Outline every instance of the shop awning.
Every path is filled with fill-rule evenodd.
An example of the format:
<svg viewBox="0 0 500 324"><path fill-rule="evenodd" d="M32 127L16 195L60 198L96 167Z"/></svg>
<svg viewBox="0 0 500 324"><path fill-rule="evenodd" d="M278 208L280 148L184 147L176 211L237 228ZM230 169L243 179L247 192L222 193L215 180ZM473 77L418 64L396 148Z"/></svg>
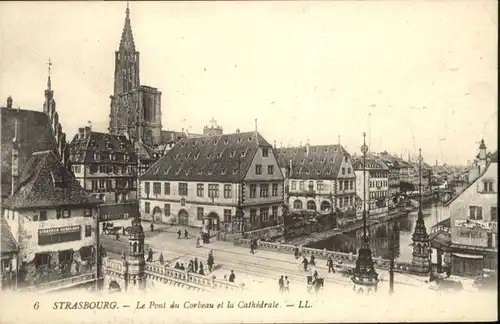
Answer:
<svg viewBox="0 0 500 324"><path fill-rule="evenodd" d="M475 255L460 253L451 253L455 256L460 258L473 259L483 259L483 256L481 255Z"/></svg>

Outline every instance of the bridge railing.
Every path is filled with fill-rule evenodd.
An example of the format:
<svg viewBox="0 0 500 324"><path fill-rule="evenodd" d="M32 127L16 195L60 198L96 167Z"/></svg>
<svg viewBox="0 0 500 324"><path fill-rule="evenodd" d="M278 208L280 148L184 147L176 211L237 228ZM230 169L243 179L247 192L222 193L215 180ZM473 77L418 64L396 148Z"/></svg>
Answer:
<svg viewBox="0 0 500 324"><path fill-rule="evenodd" d="M36 285L22 288L19 290L23 292L32 291L38 291L36 292L58 289L62 289L71 287L71 286L86 282L92 281L96 279L96 273L86 273L84 274L70 277L54 281L43 283Z"/></svg>
<svg viewBox="0 0 500 324"><path fill-rule="evenodd" d="M318 259L326 259L330 256L334 262L353 267L357 259L357 255L351 253L347 253L332 251L303 247L299 247L300 254L307 257L313 255ZM294 255L295 246L286 244L258 241L258 248L264 250ZM415 273L414 268L411 262L399 261L396 260L394 265L396 271L407 273ZM374 258L375 266L381 269L388 270L390 267L390 260L379 258ZM251 240L245 239L240 239L235 243L242 246L250 247Z"/></svg>
<svg viewBox="0 0 500 324"><path fill-rule="evenodd" d="M199 274L187 272L186 270L171 268L169 266L151 262L147 262L145 268L145 269L148 274L171 280L201 289L206 290L222 290L231 291L240 290L243 288L235 284L220 280L207 277Z"/></svg>

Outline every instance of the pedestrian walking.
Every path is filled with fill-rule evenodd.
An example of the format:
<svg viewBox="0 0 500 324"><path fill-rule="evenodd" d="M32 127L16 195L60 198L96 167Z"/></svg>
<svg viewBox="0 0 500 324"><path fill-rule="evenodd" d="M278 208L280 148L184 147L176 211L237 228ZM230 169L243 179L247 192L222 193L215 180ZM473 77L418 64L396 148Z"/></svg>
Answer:
<svg viewBox="0 0 500 324"><path fill-rule="evenodd" d="M200 237L198 236L196 240L196 248L197 248L201 247L200 242Z"/></svg>
<svg viewBox="0 0 500 324"><path fill-rule="evenodd" d="M151 232L154 232L154 225L155 224L151 223L150 228Z"/></svg>
<svg viewBox="0 0 500 324"><path fill-rule="evenodd" d="M235 279L235 275L233 270L231 270L231 273L229 277L229 282L234 283Z"/></svg>
<svg viewBox="0 0 500 324"><path fill-rule="evenodd" d="M284 292L288 294L289 292L289 286L290 282L287 276L285 276L284 285Z"/></svg>
<svg viewBox="0 0 500 324"><path fill-rule="evenodd" d="M209 254L207 261L207 265L208 265L209 272L212 272L212 268L214 263L214 258L212 252L212 250Z"/></svg>
<svg viewBox="0 0 500 324"><path fill-rule="evenodd" d="M179 228L177 232L178 236L177 239L180 239L181 237L182 232L181 231Z"/></svg>
<svg viewBox="0 0 500 324"><path fill-rule="evenodd" d="M148 252L148 257L146 261L148 262L152 262L153 260L153 252L151 248L150 248Z"/></svg>
<svg viewBox="0 0 500 324"><path fill-rule="evenodd" d="M283 274L279 279L278 284L279 282L279 291L281 295L284 291L284 281Z"/></svg>
<svg viewBox="0 0 500 324"><path fill-rule="evenodd" d="M295 245L294 251L295 259L298 259L299 257L299 249L297 245Z"/></svg>
<svg viewBox="0 0 500 324"><path fill-rule="evenodd" d="M184 234L184 238L187 239L188 239L188 234L189 234L187 229L185 229Z"/></svg>
<svg viewBox="0 0 500 324"><path fill-rule="evenodd" d="M199 265L200 266L199 273L201 275L205 275L203 267L203 263L201 261Z"/></svg>
<svg viewBox="0 0 500 324"><path fill-rule="evenodd" d="M194 272L197 273L198 271L198 261L196 257L194 260Z"/></svg>
<svg viewBox="0 0 500 324"><path fill-rule="evenodd" d="M309 264L312 266L315 266L315 256L313 255L311 255Z"/></svg>
<svg viewBox="0 0 500 324"><path fill-rule="evenodd" d="M335 271L332 258L330 257L332 256L328 256L327 260L328 272L331 273L329 272L335 273Z"/></svg>
<svg viewBox="0 0 500 324"><path fill-rule="evenodd" d="M302 263L303 265L304 271L308 271L307 270L309 263L306 257L304 256Z"/></svg>
<svg viewBox="0 0 500 324"><path fill-rule="evenodd" d="M251 241L250 246L250 252L251 254L255 254L254 249L254 245L253 241Z"/></svg>
<svg viewBox="0 0 500 324"><path fill-rule="evenodd" d="M116 237L116 240L119 240L119 233L117 232L115 233Z"/></svg>

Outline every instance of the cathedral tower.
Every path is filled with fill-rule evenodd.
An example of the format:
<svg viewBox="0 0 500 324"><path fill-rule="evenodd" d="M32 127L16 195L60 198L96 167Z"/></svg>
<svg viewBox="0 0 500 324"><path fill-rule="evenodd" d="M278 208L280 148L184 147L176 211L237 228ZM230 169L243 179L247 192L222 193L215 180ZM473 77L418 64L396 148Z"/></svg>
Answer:
<svg viewBox="0 0 500 324"><path fill-rule="evenodd" d="M139 53L136 49L131 25L130 10L127 5L125 20L118 51L115 52L115 62L114 91L110 98L111 99L109 121L109 133L119 135L128 135L133 141L141 141L150 145L161 143L161 92L152 87L140 85L140 76Z"/></svg>

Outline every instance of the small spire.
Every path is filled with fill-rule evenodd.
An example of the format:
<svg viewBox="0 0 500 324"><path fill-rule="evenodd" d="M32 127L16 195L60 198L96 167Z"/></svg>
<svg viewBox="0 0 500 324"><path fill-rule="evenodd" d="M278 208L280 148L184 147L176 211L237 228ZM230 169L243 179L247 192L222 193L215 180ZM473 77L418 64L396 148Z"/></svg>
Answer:
<svg viewBox="0 0 500 324"><path fill-rule="evenodd" d="M258 126L257 119L255 119L255 130L256 134L258 131Z"/></svg>
<svg viewBox="0 0 500 324"><path fill-rule="evenodd" d="M13 101L11 96L10 95L7 99L7 108L12 108L12 103Z"/></svg>
<svg viewBox="0 0 500 324"><path fill-rule="evenodd" d="M47 86L47 90L50 91L51 89L51 67L52 65L50 57L48 60L47 66L48 64L48 75Z"/></svg>

